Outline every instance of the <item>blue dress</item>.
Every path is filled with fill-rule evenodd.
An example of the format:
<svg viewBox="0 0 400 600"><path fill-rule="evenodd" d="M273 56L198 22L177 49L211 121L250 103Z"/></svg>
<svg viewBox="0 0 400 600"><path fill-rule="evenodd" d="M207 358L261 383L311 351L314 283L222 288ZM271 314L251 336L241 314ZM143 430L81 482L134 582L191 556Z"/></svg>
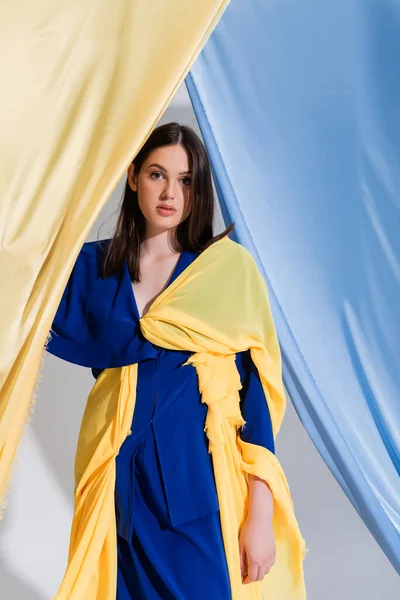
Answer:
<svg viewBox="0 0 400 600"><path fill-rule="evenodd" d="M115 502L118 550L117 600L205 600L229 600L231 596L228 570L224 550L212 461L204 428L207 406L201 402L196 369L191 365L182 366L192 353L165 349L150 342L141 334L138 311L126 261L121 275L102 280L98 274L102 256L109 240L85 243L75 264L52 325L53 336L46 350L66 360L90 368L96 378L103 369L138 363L137 396L130 435L124 441L116 460ZM236 361L243 387L240 391L241 408L246 424L240 433L242 439L275 451L270 415L256 367L247 351L236 354ZM200 254L184 250L179 259L168 285Z"/></svg>

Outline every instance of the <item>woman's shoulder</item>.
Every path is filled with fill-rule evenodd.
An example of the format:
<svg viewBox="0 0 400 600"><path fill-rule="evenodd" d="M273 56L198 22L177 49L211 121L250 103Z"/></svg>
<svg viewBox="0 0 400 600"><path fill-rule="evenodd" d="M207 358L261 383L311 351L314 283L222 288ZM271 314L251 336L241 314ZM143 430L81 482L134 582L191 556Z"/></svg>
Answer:
<svg viewBox="0 0 400 600"><path fill-rule="evenodd" d="M74 265L73 272L76 276L88 279L96 278L100 271L100 267L106 250L111 239L103 239L101 240L89 241L84 243L78 255Z"/></svg>
<svg viewBox="0 0 400 600"><path fill-rule="evenodd" d="M93 259L98 259L106 250L111 241L111 238L104 238L106 239L85 242L82 247L79 256L90 257Z"/></svg>
<svg viewBox="0 0 400 600"><path fill-rule="evenodd" d="M225 269L230 266L235 267L236 272L240 265L245 269L256 266L256 262L251 252L243 245L239 242L232 239L227 236L225 236L212 244L209 248L218 259L221 265L223 264ZM222 258L224 262L220 262Z"/></svg>

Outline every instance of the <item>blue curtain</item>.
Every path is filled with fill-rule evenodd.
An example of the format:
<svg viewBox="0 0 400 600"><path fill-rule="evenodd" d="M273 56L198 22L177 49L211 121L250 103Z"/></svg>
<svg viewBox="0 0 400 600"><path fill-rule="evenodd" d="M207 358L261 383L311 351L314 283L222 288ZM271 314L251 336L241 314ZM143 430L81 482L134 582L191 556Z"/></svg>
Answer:
<svg viewBox="0 0 400 600"><path fill-rule="evenodd" d="M266 278L283 354L285 386L302 422L331 471L396 569L400 572L400 110L400 2L380 0L302 0L232 0L185 82L211 159L220 202L227 222L235 220L237 239L252 252Z"/></svg>

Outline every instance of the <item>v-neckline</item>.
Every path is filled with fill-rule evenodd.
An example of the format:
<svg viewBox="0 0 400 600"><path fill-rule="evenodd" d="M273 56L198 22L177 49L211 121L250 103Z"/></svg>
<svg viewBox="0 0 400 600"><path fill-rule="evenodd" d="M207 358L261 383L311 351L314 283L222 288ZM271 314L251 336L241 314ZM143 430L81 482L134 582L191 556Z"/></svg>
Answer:
<svg viewBox="0 0 400 600"><path fill-rule="evenodd" d="M172 282L183 258L184 250L182 250L177 261L175 266L166 284L162 290L152 301L150 305L148 310L149 310L154 301L165 291ZM135 314L139 321L148 311L142 315L140 315L132 282L130 276L128 278L132 297ZM128 272L129 274L129 269Z"/></svg>

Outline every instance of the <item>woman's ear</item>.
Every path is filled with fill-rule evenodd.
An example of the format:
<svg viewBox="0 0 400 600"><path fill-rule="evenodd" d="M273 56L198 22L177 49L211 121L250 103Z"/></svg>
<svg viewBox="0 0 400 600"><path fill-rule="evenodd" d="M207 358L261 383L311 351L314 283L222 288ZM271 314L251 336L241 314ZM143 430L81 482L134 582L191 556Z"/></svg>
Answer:
<svg viewBox="0 0 400 600"><path fill-rule="evenodd" d="M128 175L128 181L129 185L133 191L137 192L137 177L135 173L134 163L131 163L128 168L127 177Z"/></svg>

